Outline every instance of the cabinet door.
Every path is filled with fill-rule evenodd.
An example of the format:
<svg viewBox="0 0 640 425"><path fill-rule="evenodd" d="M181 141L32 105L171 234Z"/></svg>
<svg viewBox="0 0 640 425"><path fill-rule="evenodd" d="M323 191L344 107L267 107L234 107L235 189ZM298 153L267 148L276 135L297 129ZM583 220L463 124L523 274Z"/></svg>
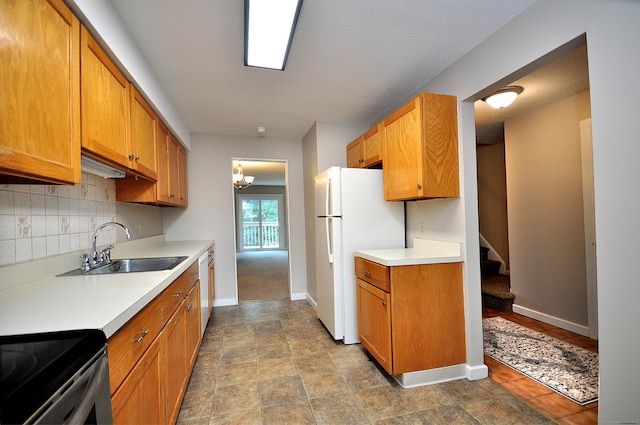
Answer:
<svg viewBox="0 0 640 425"><path fill-rule="evenodd" d="M96 41L88 32L86 28L82 26L81 35L81 63L82 69L81 82L82 146L83 150L91 155L126 168L130 167L129 155L131 155L129 124L129 83L113 62L109 58Z"/></svg>
<svg viewBox="0 0 640 425"><path fill-rule="evenodd" d="M464 298L462 280L462 263L436 264L401 266L391 267L391 305L393 329L393 369L396 374L437 368L466 363L464 307Z"/></svg>
<svg viewBox="0 0 640 425"><path fill-rule="evenodd" d="M393 372L392 368L391 335L391 323L390 298L389 293L385 292L374 286L358 278L357 284L358 328L359 338L362 344L373 357L375 357L383 368L392 375Z"/></svg>
<svg viewBox="0 0 640 425"><path fill-rule="evenodd" d="M185 313L186 339L187 370L190 371L195 363L201 342L200 291L200 281L198 280L190 292L186 300Z"/></svg>
<svg viewBox="0 0 640 425"><path fill-rule="evenodd" d="M0 51L0 171L2 182L22 182L20 178L39 180L56 183L80 183L80 68L79 55L80 24L78 20L61 0L40 1L36 0L0 1L2 47Z"/></svg>
<svg viewBox="0 0 640 425"><path fill-rule="evenodd" d="M363 144L363 167L370 167L382 163L382 139L381 124L379 124L370 129L362 136Z"/></svg>
<svg viewBox="0 0 640 425"><path fill-rule="evenodd" d="M360 137L353 141L348 145L346 149L347 159L347 167L352 168L361 168L363 165L362 141L362 137Z"/></svg>
<svg viewBox="0 0 640 425"><path fill-rule="evenodd" d="M384 186L385 200L401 200L422 198L423 194L423 166L422 129L421 101L419 97L408 103L383 121L384 157Z"/></svg>
<svg viewBox="0 0 640 425"><path fill-rule="evenodd" d="M156 155L156 143L158 123L158 119L155 113L142 96L133 86L130 86L130 95L131 103L130 107L131 119L131 151L129 155L130 163L130 168L134 169L140 174L152 180L157 180Z"/></svg>
<svg viewBox="0 0 640 425"><path fill-rule="evenodd" d="M113 424L160 424L166 422L165 417L164 383L163 378L164 371L160 353L160 343L163 339L161 335L153 342L120 387L112 397Z"/></svg>
<svg viewBox="0 0 640 425"><path fill-rule="evenodd" d="M157 172L156 197L158 202L171 203L170 192L170 176L171 172L170 163L170 149L171 143L169 130L160 122L158 126L157 148L156 152L157 156Z"/></svg>
<svg viewBox="0 0 640 425"><path fill-rule="evenodd" d="M422 93L383 121L382 130L384 181L385 200L405 200L454 197L459 197L459 170L457 124L457 99L453 96L426 93Z"/></svg>
<svg viewBox="0 0 640 425"><path fill-rule="evenodd" d="M164 343L164 352L163 361L165 376L166 410L167 417L165 423L175 423L181 404L182 398L182 394L186 386L187 375L186 340L185 313L184 308L187 301L183 301L168 322L163 333L166 337Z"/></svg>
<svg viewBox="0 0 640 425"><path fill-rule="evenodd" d="M177 205L186 207L188 204L188 197L187 154L186 150L176 141L177 145L178 167L178 198Z"/></svg>

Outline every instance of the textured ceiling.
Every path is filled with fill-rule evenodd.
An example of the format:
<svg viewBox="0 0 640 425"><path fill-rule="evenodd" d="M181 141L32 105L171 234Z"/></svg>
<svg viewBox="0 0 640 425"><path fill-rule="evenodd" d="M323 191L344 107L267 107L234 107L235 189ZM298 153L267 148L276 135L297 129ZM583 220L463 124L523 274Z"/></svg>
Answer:
<svg viewBox="0 0 640 425"><path fill-rule="evenodd" d="M406 0L400 2L385 0L304 0L285 72L244 67L244 1L237 0L111 0L135 40L190 131L221 134L254 135L256 126L266 126L268 136L301 139L315 121L370 123L396 106L420 87L532 4L535 0Z"/></svg>

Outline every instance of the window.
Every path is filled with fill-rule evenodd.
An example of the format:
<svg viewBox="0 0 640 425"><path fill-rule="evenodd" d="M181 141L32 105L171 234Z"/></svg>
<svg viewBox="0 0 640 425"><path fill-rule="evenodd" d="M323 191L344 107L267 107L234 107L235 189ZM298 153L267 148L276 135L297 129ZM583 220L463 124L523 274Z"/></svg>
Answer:
<svg viewBox="0 0 640 425"><path fill-rule="evenodd" d="M239 250L272 249L278 249L282 248L281 243L284 229L283 218L282 195L238 195L237 199L238 205L237 211L238 217L237 221L239 238L238 245Z"/></svg>

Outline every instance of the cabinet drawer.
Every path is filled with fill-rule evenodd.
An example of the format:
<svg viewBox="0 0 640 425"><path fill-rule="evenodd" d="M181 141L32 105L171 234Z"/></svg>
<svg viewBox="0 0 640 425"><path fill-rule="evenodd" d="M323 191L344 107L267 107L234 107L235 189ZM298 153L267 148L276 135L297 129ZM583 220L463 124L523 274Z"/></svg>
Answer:
<svg viewBox="0 0 640 425"><path fill-rule="evenodd" d="M357 277L387 292L390 292L389 275L389 268L383 265L369 261L359 257L355 257L355 267L356 277Z"/></svg>
<svg viewBox="0 0 640 425"><path fill-rule="evenodd" d="M164 321L162 315L162 306L157 297L128 322L116 333L108 339L108 355L111 393L114 393L137 362L159 333L164 325Z"/></svg>
<svg viewBox="0 0 640 425"><path fill-rule="evenodd" d="M198 279L199 277L199 263L196 261L186 270L168 287L159 295L159 297L162 307L162 314L165 322L169 319L178 306Z"/></svg>

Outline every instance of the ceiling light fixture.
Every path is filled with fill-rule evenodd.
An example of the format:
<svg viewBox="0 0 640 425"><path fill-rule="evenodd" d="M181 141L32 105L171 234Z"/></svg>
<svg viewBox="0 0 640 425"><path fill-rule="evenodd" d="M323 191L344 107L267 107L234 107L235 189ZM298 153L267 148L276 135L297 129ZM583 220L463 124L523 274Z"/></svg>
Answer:
<svg viewBox="0 0 640 425"><path fill-rule="evenodd" d="M295 29L301 6L303 0L245 0L245 66L265 68L279 70L284 70L289 50Z"/></svg>
<svg viewBox="0 0 640 425"><path fill-rule="evenodd" d="M234 168L232 178L233 186L238 189L244 189L248 187L252 184L254 180L254 176L245 176L244 171L240 163L238 162L237 166Z"/></svg>
<svg viewBox="0 0 640 425"><path fill-rule="evenodd" d="M256 132L257 132L259 136L264 136L266 135L267 129L265 127L261 126L260 126L256 128Z"/></svg>
<svg viewBox="0 0 640 425"><path fill-rule="evenodd" d="M523 87L517 86L509 86L495 92L492 94L482 99L487 103L494 108L498 109L507 107L513 103L519 94L523 92Z"/></svg>

